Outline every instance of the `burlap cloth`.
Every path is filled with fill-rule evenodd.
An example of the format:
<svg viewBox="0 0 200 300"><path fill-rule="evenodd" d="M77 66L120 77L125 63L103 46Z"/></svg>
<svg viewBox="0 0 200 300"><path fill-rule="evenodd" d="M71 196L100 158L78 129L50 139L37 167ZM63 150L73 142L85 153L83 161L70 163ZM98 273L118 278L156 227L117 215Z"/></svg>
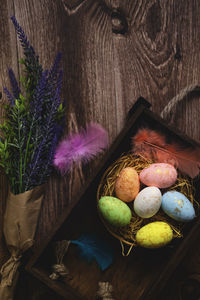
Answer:
<svg viewBox="0 0 200 300"><path fill-rule="evenodd" d="M0 300L13 300L15 287L18 277L18 268L21 262L21 258L24 252L32 246L34 242L34 238L41 206L42 200L44 195L43 190L44 186L39 186L31 190L20 194L15 195L10 192L8 193L8 197L6 201L6 208L4 216L3 226L3 230L4 238L1 238L1 249L0 247L2 253L1 262L4 263L1 267L0 274L1 272L0 293ZM5 260L8 256L8 253L5 249L5 244L3 244L3 239L5 239L7 250L8 248L10 258L5 262Z"/></svg>

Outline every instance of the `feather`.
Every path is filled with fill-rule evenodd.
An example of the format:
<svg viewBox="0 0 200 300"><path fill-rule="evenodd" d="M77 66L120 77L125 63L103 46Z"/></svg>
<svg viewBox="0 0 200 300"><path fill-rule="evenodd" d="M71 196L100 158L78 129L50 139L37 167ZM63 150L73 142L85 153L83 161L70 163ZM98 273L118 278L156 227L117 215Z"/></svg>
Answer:
<svg viewBox="0 0 200 300"><path fill-rule="evenodd" d="M73 166L73 162L77 163L81 162L86 163L93 158L99 153L103 151L108 145L108 135L105 129L98 124L91 122L85 129L81 129L80 132L69 136L62 141L58 146L55 153L54 160L54 166L58 168L61 173L64 174Z"/></svg>
<svg viewBox="0 0 200 300"><path fill-rule="evenodd" d="M189 176L189 177L194 178L199 174L200 168L200 147L184 147L175 142L168 144L166 140L165 136L153 130L142 128L138 132L132 139L132 146L133 144L132 150L135 154L142 155L148 159L152 159L157 162L163 162L171 164L181 171L183 173Z"/></svg>
<svg viewBox="0 0 200 300"><path fill-rule="evenodd" d="M83 234L79 239L75 240L71 240L71 243L76 244L79 248L81 257L85 259L89 262L90 262L95 259L99 266L102 271L106 269L112 264L113 260L113 249L103 240L99 237L93 234Z"/></svg>

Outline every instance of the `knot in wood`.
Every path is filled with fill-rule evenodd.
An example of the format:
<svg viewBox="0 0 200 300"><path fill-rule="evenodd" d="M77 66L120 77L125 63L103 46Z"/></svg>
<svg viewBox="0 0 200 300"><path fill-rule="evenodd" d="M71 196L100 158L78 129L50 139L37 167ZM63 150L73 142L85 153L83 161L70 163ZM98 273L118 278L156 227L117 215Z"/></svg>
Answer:
<svg viewBox="0 0 200 300"><path fill-rule="evenodd" d="M125 16L118 10L111 12L112 31L113 33L118 34L125 34L128 30L128 24Z"/></svg>

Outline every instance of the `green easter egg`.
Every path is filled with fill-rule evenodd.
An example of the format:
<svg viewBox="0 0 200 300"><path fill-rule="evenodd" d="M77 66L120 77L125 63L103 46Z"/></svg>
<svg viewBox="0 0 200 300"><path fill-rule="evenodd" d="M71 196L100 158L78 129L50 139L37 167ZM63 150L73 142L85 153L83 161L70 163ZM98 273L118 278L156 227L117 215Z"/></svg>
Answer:
<svg viewBox="0 0 200 300"><path fill-rule="evenodd" d="M98 202L98 208L103 218L111 224L115 226L120 227L128 225L130 223L132 215L131 211L127 204L115 197L109 196L102 196Z"/></svg>

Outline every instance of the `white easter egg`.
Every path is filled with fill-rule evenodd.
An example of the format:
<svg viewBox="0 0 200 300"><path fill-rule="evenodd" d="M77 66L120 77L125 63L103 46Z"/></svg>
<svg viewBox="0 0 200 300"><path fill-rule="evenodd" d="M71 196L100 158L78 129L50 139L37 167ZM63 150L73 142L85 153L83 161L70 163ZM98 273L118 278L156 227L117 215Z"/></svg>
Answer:
<svg viewBox="0 0 200 300"><path fill-rule="evenodd" d="M156 214L160 208L162 200L162 195L160 191L157 187L146 187L139 192L134 201L134 210L137 215L143 218L149 218Z"/></svg>

